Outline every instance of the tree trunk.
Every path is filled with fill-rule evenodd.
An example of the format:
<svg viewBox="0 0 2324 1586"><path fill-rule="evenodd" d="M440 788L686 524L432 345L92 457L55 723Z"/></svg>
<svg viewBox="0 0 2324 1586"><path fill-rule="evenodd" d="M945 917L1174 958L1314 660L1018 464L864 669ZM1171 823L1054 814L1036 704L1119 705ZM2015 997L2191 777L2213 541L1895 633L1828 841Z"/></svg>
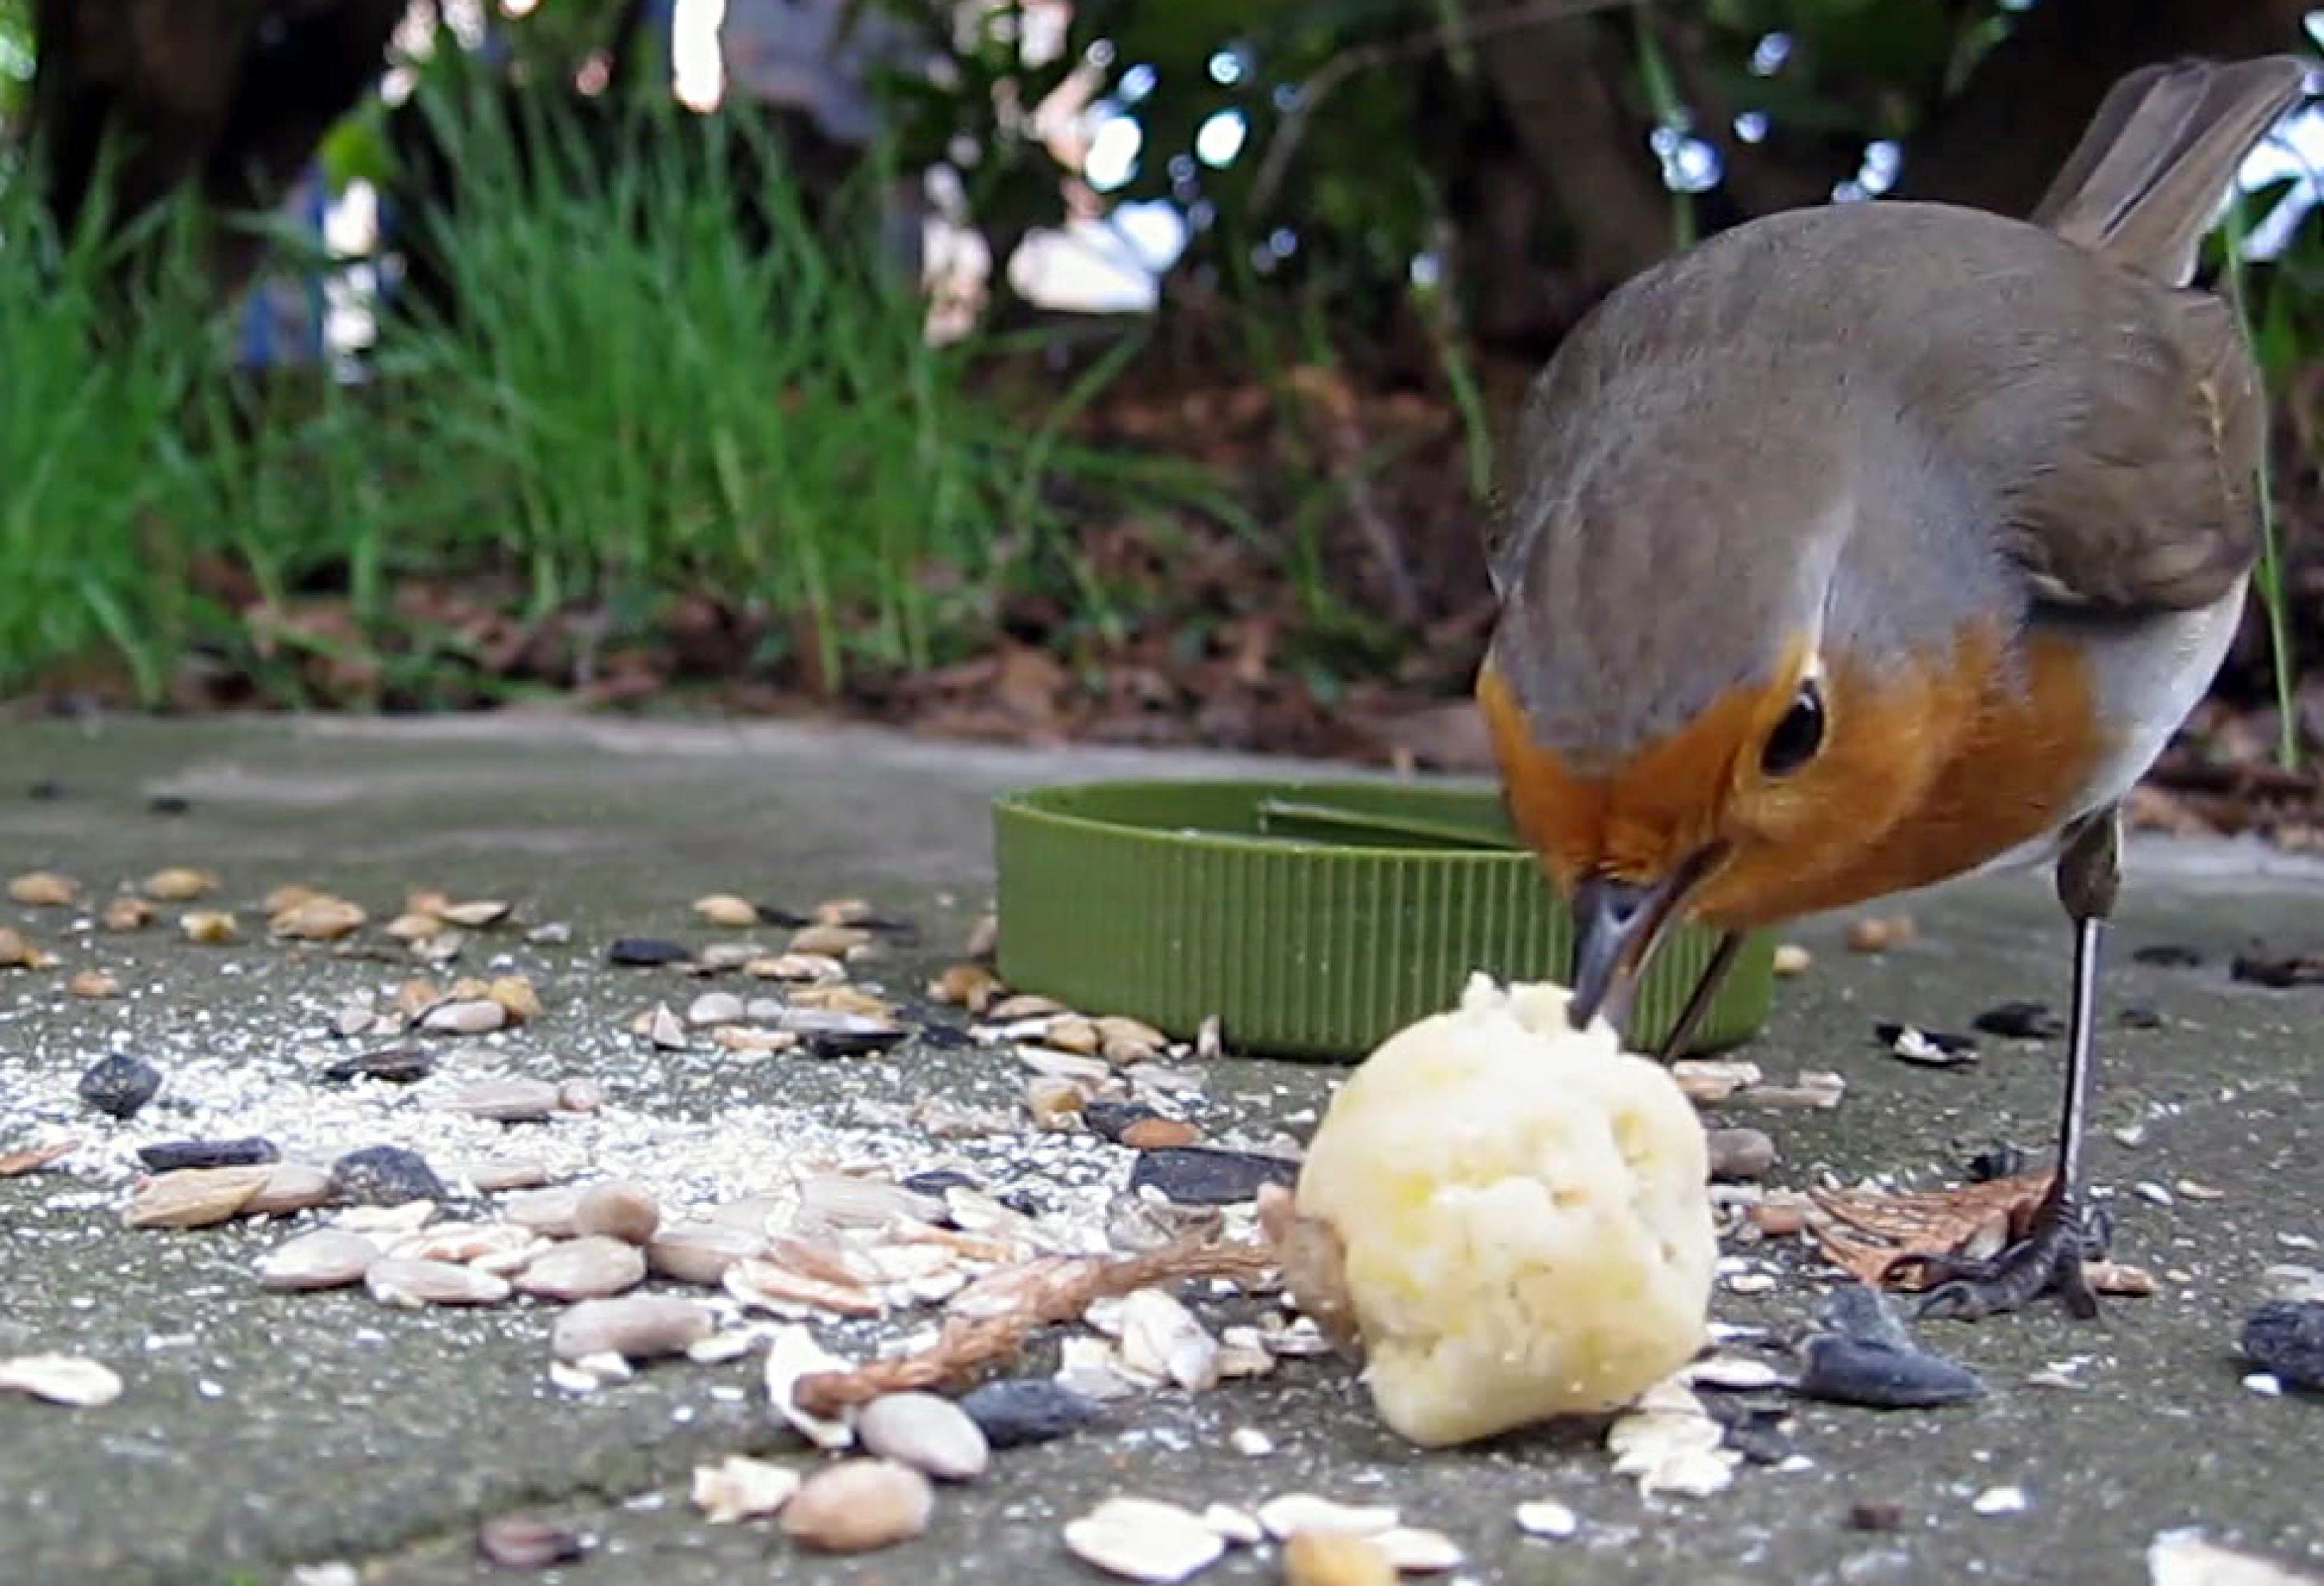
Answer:
<svg viewBox="0 0 2324 1586"><path fill-rule="evenodd" d="M113 224L123 225L190 182L209 207L226 215L272 211L296 181L330 124L355 105L382 69L387 41L405 9L404 0L37 0L36 62L30 130L45 160L48 205L61 226L74 227L89 209L108 159L113 161L104 198ZM263 259L264 242L244 227L218 233L208 263L222 297L244 286Z"/></svg>

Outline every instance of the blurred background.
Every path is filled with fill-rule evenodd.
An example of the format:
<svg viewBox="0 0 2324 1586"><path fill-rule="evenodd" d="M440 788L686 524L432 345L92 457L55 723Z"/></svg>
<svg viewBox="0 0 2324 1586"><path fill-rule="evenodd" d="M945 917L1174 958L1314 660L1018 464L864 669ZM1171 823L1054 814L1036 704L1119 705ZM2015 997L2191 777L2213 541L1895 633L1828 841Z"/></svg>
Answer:
<svg viewBox="0 0 2324 1586"><path fill-rule="evenodd" d="M1466 692L1490 615L1477 541L1515 400L1578 315L1625 275L1710 232L1788 206L1913 197L2024 213L2120 74L2180 54L2314 53L2324 16L2277 0L0 0L0 698L10 711L573 707L856 715L986 738L1204 743L1465 770L1485 764ZM2324 745L2324 125L2304 112L2255 156L2209 248L2209 278L2241 304L2276 397L2271 556L2235 658L2136 812L2147 823L2251 828L2323 847L2312 762Z"/></svg>

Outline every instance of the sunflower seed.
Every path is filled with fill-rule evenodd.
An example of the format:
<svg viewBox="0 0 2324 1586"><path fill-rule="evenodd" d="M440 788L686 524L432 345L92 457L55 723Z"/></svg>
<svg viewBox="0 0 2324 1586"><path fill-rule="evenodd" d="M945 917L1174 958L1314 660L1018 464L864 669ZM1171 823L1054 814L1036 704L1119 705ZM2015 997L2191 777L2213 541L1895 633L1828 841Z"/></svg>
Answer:
<svg viewBox="0 0 2324 1586"><path fill-rule="evenodd" d="M269 931L277 936L312 941L335 941L355 933L368 920L367 913L362 907L347 899L328 896L317 896L304 899L272 915L269 921Z"/></svg>
<svg viewBox="0 0 2324 1586"><path fill-rule="evenodd" d="M712 894L696 899L691 906L693 912L706 923L718 927L746 927L762 923L757 907L742 898L730 894Z"/></svg>
<svg viewBox="0 0 2324 1586"><path fill-rule="evenodd" d="M1535 1500L1518 1504L1516 1510L1516 1521L1520 1529L1528 1535L1560 1539L1570 1538L1579 1530L1579 1518L1569 1507L1554 1500Z"/></svg>
<svg viewBox="0 0 2324 1586"><path fill-rule="evenodd" d="M711 1335L716 1322L710 1309L698 1302L665 1296L631 1295L614 1298L586 1299L561 1312L552 1331L551 1348L557 1360L569 1363L606 1353L639 1360L681 1354Z"/></svg>
<svg viewBox="0 0 2324 1586"><path fill-rule="evenodd" d="M1399 1513L1391 1507L1346 1505L1306 1492L1293 1492L1268 1499L1255 1512L1269 1534L1281 1540L1304 1532L1366 1535L1386 1531L1398 1525Z"/></svg>
<svg viewBox="0 0 2324 1586"><path fill-rule="evenodd" d="M563 1240L576 1237L579 1231L576 1222L582 1189L574 1185L512 1194L503 1208L509 1220L548 1237Z"/></svg>
<svg viewBox="0 0 2324 1586"><path fill-rule="evenodd" d="M935 1494L926 1476L908 1466L881 1459L855 1458L821 1468L807 1477L784 1508L779 1523L785 1535L801 1545L819 1552L853 1554L881 1549L916 1537L926 1530L934 1514Z"/></svg>
<svg viewBox="0 0 2324 1586"><path fill-rule="evenodd" d="M211 910L194 910L180 916L180 924L182 933L191 941L201 944L217 945L235 941L240 934L239 923L232 912Z"/></svg>
<svg viewBox="0 0 2324 1586"><path fill-rule="evenodd" d="M938 1480L967 1481L983 1474L990 1462L990 1444L973 1419L950 1400L933 1394L908 1392L884 1395L862 1407L856 1421L856 1433L868 1452L907 1464Z"/></svg>
<svg viewBox="0 0 2324 1586"><path fill-rule="evenodd" d="M263 1185L241 1207L241 1215L249 1216L283 1215L320 1206L329 1201L334 1192L328 1170L307 1162L281 1162L274 1165Z"/></svg>
<svg viewBox="0 0 2324 1586"><path fill-rule="evenodd" d="M649 1268L654 1275L706 1286L720 1286L729 1268L740 1260L762 1255L766 1241L756 1233L718 1223L698 1222L662 1228L644 1247Z"/></svg>
<svg viewBox="0 0 2324 1586"><path fill-rule="evenodd" d="M816 954L835 958L843 956L852 949L866 945L872 939L870 932L849 926L815 923L794 933L787 946L787 951L796 954Z"/></svg>
<svg viewBox="0 0 2324 1586"><path fill-rule="evenodd" d="M613 964L639 967L661 966L683 962L691 956L689 950L680 944L664 939L646 937L627 937L615 940L609 949L609 960Z"/></svg>
<svg viewBox="0 0 2324 1586"><path fill-rule="evenodd" d="M383 1258L372 1263L363 1277L366 1290L380 1303L401 1308L420 1308L429 1305L477 1305L496 1304L509 1297L512 1286L503 1278L456 1263L421 1259Z"/></svg>
<svg viewBox="0 0 2324 1586"><path fill-rule="evenodd" d="M559 1111L558 1087L549 1082L521 1078L486 1080L466 1085L436 1102L436 1109L502 1122L539 1121Z"/></svg>
<svg viewBox="0 0 2324 1586"><path fill-rule="evenodd" d="M138 1187L124 1217L129 1226L185 1228L209 1226L234 1218L267 1182L273 1171L264 1165L180 1170L157 1176Z"/></svg>
<svg viewBox="0 0 2324 1586"><path fill-rule="evenodd" d="M147 1170L159 1174L190 1169L203 1169L271 1165L280 1160L279 1149L270 1141L258 1136L234 1139L166 1141L138 1148L137 1156Z"/></svg>
<svg viewBox="0 0 2324 1586"><path fill-rule="evenodd" d="M129 1120L156 1094L164 1077L157 1068L142 1058L127 1054L115 1054L98 1060L85 1071L78 1083L78 1093L89 1106L117 1119Z"/></svg>
<svg viewBox="0 0 2324 1586"><path fill-rule="evenodd" d="M33 871L16 876L8 882L8 896L14 902L30 907L59 907L71 904L79 895L79 884L70 878L52 871Z"/></svg>
<svg viewBox="0 0 2324 1586"><path fill-rule="evenodd" d="M138 931L151 924L157 911L152 902L143 898L124 895L109 900L98 917L102 929L117 934Z"/></svg>
<svg viewBox="0 0 2324 1586"><path fill-rule="evenodd" d="M628 1290L644 1280L647 1268L641 1250L621 1240L600 1235L581 1237L557 1244L530 1260L516 1277L515 1286L525 1294L567 1302L610 1296Z"/></svg>
<svg viewBox="0 0 2324 1586"><path fill-rule="evenodd" d="M744 1305L793 1318L816 1310L846 1316L872 1316L882 1314L887 1307L878 1296L857 1283L839 1282L804 1274L779 1262L758 1259L744 1259L728 1267L721 1280L725 1291Z"/></svg>
<svg viewBox="0 0 2324 1586"><path fill-rule="evenodd" d="M1284 1577L1286 1586L1394 1586L1399 1576L1395 1566L1375 1541L1360 1535L1323 1532L1303 1532L1289 1537L1283 1552Z"/></svg>
<svg viewBox="0 0 2324 1586"><path fill-rule="evenodd" d="M212 871L187 867L170 867L154 871L143 881L141 890L148 898L162 902L185 902L198 899L218 889L221 880Z"/></svg>
<svg viewBox="0 0 2324 1586"><path fill-rule="evenodd" d="M0 1392L16 1392L69 1407L94 1408L108 1405L120 1397L124 1385L118 1375L101 1363L86 1358L51 1353L0 1360Z"/></svg>
<svg viewBox="0 0 2324 1586"><path fill-rule="evenodd" d="M696 1028L709 1028L739 1023L746 1017L744 999L729 992L715 991L697 996L689 1005L685 1015L686 1023Z"/></svg>
<svg viewBox="0 0 2324 1586"><path fill-rule="evenodd" d="M378 1246L364 1236L337 1228L322 1228L297 1236L270 1252L257 1263L256 1272L263 1286L270 1290L290 1291L334 1288L362 1282L370 1267L383 1257Z"/></svg>
<svg viewBox="0 0 2324 1586"><path fill-rule="evenodd" d="M1772 962L1773 973L1787 978L1804 974L1812 965L1813 960L1812 952L1800 943L1780 943L1775 950Z"/></svg>
<svg viewBox="0 0 2324 1586"><path fill-rule="evenodd" d="M419 1020L421 1029L434 1033L469 1036L491 1033L505 1027L509 1022L509 1011L503 1005L486 997L445 1002L429 1010Z"/></svg>
<svg viewBox="0 0 2324 1586"><path fill-rule="evenodd" d="M1067 1548L1084 1562L1116 1577L1145 1582L1176 1582L1186 1580L1216 1562L1225 1552L1227 1541L1194 1513L1172 1503L1134 1497L1114 1497L1065 1525L1063 1535Z"/></svg>
<svg viewBox="0 0 2324 1586"><path fill-rule="evenodd" d="M716 1465L697 1466L693 1472L690 1498L711 1524L727 1524L776 1514L799 1490L801 1476L788 1468L742 1455L731 1455Z"/></svg>

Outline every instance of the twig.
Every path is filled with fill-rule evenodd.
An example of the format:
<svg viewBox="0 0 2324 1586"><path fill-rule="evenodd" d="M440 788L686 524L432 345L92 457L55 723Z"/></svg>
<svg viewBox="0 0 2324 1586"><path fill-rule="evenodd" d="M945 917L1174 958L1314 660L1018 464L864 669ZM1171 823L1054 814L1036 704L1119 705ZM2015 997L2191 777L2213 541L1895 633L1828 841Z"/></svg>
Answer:
<svg viewBox="0 0 2324 1586"><path fill-rule="evenodd" d="M1351 48L1333 57L1298 87L1296 97L1270 139L1253 181L1250 208L1254 215L1269 207L1315 107L1349 78L1365 70L1441 51L1458 43L1529 28L1542 23L1637 5L1640 0L1536 0L1483 17L1440 23L1398 40Z"/></svg>
<svg viewBox="0 0 2324 1586"><path fill-rule="evenodd" d="M1014 1357L1039 1328L1076 1319L1094 1302L1156 1285L1194 1277L1225 1277L1249 1287L1276 1267L1274 1252L1261 1245L1181 1241L1154 1251L1126 1258L1075 1258L1037 1280L1019 1305L997 1316L947 1323L937 1342L911 1355L872 1362L855 1369L807 1374L795 1386L793 1399L798 1407L813 1416L827 1417L889 1393L956 1385L973 1379L982 1368Z"/></svg>

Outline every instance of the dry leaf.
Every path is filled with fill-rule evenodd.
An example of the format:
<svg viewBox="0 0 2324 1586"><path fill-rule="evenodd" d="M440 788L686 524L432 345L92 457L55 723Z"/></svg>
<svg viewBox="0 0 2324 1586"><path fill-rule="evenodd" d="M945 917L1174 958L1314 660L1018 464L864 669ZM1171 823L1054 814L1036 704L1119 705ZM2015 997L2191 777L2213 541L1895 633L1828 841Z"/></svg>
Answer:
<svg viewBox="0 0 2324 1586"><path fill-rule="evenodd" d="M2052 1179L2044 1173L1994 1180L1943 1191L1809 1190L1810 1198L1823 1216L1810 1218L1810 1229L1826 1257L1867 1283L1912 1289L1926 1286L1931 1259L1990 1256L2026 1234Z"/></svg>

